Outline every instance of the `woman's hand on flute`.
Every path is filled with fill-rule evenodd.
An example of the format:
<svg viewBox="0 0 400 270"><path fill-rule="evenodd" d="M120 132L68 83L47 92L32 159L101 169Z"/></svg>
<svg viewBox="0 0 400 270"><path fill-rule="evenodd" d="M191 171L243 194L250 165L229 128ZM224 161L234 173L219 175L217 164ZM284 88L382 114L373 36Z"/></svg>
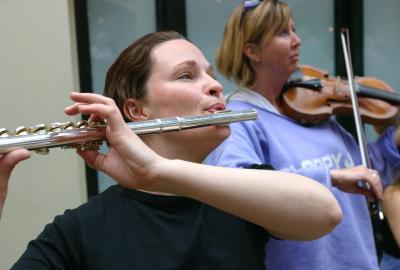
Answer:
<svg viewBox="0 0 400 270"><path fill-rule="evenodd" d="M15 166L21 161L26 159L30 157L31 153L28 150L24 149L18 149L10 152L1 156L0 157L0 217L1 219L2 211L6 198L8 189L8 184L10 176Z"/></svg>
<svg viewBox="0 0 400 270"><path fill-rule="evenodd" d="M94 150L86 151L78 151L79 154L91 168L101 171L109 175L123 185L132 188L137 188L146 189L151 185L154 178L154 173L152 169L157 162L164 160L152 150L133 132L129 128L124 121L122 116L118 108L112 99L96 94L71 92L70 97L75 103L65 109L65 113L69 115L83 114L90 115L90 121L94 121L105 120L107 124L106 129L106 138L109 145L108 153L104 154Z"/></svg>

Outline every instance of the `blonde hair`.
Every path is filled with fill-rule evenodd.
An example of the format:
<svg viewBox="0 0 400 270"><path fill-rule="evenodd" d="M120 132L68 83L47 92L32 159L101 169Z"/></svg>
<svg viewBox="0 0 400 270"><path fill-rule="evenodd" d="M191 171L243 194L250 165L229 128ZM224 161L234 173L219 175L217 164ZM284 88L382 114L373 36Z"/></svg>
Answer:
<svg viewBox="0 0 400 270"><path fill-rule="evenodd" d="M237 7L230 16L224 30L223 38L217 52L215 61L218 69L224 76L235 81L239 85L243 87L250 88L256 83L256 76L251 61L243 52L243 48L246 43L253 43L257 46L261 46L262 42L270 40L275 35L286 28L292 18L292 14L289 7L286 3L280 1L264 0L257 6L243 13L243 4Z"/></svg>

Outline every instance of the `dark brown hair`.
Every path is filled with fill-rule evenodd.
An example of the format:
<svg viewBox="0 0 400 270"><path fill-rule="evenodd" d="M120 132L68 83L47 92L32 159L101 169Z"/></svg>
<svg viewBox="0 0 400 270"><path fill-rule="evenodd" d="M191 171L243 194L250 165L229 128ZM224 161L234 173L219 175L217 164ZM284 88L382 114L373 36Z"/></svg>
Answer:
<svg viewBox="0 0 400 270"><path fill-rule="evenodd" d="M141 99L147 95L146 84L151 72L154 61L152 54L154 47L166 41L178 39L186 39L180 33L172 31L166 31L164 32L156 32L148 34L140 38L133 43L122 52L108 70L105 83L104 91L104 95L113 99L124 116L123 109L125 101L130 98Z"/></svg>

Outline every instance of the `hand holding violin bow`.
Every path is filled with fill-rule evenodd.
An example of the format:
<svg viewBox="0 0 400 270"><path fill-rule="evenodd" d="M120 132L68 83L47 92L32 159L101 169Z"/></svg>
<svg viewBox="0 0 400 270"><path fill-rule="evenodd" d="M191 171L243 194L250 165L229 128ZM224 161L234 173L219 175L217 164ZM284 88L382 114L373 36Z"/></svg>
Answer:
<svg viewBox="0 0 400 270"><path fill-rule="evenodd" d="M372 199L376 199L380 201L383 199L383 191L381 181L379 174L376 170L369 169L365 166L358 166L349 168L334 170L330 170L332 185L345 192L346 192L364 195ZM359 185L360 181L367 183L370 188L363 186Z"/></svg>

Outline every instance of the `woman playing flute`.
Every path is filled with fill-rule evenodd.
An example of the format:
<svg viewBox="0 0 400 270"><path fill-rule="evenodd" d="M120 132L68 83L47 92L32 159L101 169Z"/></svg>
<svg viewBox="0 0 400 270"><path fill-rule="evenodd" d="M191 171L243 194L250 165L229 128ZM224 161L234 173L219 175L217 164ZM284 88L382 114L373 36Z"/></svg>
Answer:
<svg viewBox="0 0 400 270"><path fill-rule="evenodd" d="M125 49L110 68L107 74L104 96L94 94L71 93L73 104L64 110L69 115L84 114L91 115L91 121L105 120L107 124L106 132L109 149L106 154L95 151L78 152L88 165L113 177L118 183L76 209L68 210L46 226L37 238L29 243L27 249L12 269L264 269L264 246L270 237L305 240L318 238L329 232L341 221L341 209L331 193L324 186L303 176L270 170L236 169L211 166L201 164L204 158L230 134L229 126L213 126L170 133L146 135L140 138L129 130L124 121L136 121L185 115L209 114L225 109L225 100L220 83L216 81L211 66L199 49L176 32L156 32L144 36ZM0 181L7 182L8 173L6 169ZM10 152L6 157L17 152Z"/></svg>

